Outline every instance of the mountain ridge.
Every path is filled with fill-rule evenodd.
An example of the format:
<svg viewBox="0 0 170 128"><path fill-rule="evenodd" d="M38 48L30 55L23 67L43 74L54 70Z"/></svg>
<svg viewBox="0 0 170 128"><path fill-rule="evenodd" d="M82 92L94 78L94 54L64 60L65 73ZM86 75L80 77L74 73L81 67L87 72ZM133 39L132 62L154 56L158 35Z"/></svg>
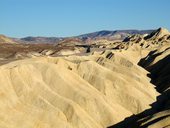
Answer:
<svg viewBox="0 0 170 128"><path fill-rule="evenodd" d="M128 30L113 30L115 31L109 30L103 30L90 33L80 35L77 37L87 37L96 38L98 36L114 36L112 35L122 33L131 34L148 34L152 32L153 31L154 31L154 29L152 30L140 30L134 29L130 29Z"/></svg>
<svg viewBox="0 0 170 128"><path fill-rule="evenodd" d="M122 40L129 35L136 34L141 34L141 35L145 34L149 34L154 31L154 29L152 30L153 29L145 30L139 30L131 29L129 30L104 30L88 33L82 34L77 36L65 37L47 37L39 36L33 37L35 36L29 36L21 38L15 38L7 37L9 38L15 42L22 43L48 43L50 44L57 43L66 39L72 38L75 39L73 38L77 38L79 39L83 41L81 42L85 42L91 40L105 39L112 40Z"/></svg>

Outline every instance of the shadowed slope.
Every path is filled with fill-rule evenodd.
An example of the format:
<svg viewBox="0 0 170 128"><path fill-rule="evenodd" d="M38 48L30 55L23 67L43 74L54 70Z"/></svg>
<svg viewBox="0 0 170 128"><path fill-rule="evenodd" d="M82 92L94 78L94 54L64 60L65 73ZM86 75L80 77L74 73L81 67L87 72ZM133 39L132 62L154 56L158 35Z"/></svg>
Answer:
<svg viewBox="0 0 170 128"><path fill-rule="evenodd" d="M152 79L151 83L153 83L156 87L157 91L161 93L161 95L157 97L157 101L156 102L152 104L152 108L144 111L141 113L127 118L123 121L118 123L118 124L111 126L110 128L147 128L145 127L152 128L166 128L170 127L170 78L170 74L169 76L170 70L170 64L169 66L170 58L170 41L166 39L162 41L163 40L158 40L161 38L165 36L169 36L170 35L168 31L164 29L160 28L155 32L148 36L147 40L157 43L162 44L157 47L156 47L149 52L147 56L141 59L138 64L149 71L151 73L147 75Z"/></svg>

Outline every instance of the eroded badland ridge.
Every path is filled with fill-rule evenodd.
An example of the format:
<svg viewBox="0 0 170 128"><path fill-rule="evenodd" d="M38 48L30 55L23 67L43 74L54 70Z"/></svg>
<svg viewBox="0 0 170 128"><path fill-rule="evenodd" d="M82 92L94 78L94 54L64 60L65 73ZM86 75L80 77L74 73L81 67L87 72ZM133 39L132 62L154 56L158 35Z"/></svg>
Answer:
<svg viewBox="0 0 170 128"><path fill-rule="evenodd" d="M170 56L170 33L165 28L160 28L148 34L130 34L122 40L113 40L105 38L89 39L84 44L80 38L62 39L60 42L52 44L32 44L19 42L15 39L10 39L4 36L0 36L1 45L0 58L1 65L0 68L0 127L5 128L92 128L104 128L108 127L119 128L143 128L147 127L152 128L168 128L170 125L170 107L169 100L170 95L169 91L170 87Z"/></svg>

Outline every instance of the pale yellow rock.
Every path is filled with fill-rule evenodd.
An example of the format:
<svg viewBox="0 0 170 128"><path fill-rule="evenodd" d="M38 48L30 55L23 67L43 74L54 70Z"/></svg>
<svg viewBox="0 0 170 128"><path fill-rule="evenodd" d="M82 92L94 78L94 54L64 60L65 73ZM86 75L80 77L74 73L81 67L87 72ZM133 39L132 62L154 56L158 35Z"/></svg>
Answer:
<svg viewBox="0 0 170 128"><path fill-rule="evenodd" d="M142 69L134 63L127 60L118 54L113 57L107 58L109 51L105 53L81 57L77 56L63 57L42 57L22 60L13 62L0 67L0 117L0 127L16 128L20 127L31 128L73 128L101 128L109 126L116 123L133 114L138 113L147 108L149 108L149 104L155 101L156 96L158 95L146 76L146 71Z"/></svg>

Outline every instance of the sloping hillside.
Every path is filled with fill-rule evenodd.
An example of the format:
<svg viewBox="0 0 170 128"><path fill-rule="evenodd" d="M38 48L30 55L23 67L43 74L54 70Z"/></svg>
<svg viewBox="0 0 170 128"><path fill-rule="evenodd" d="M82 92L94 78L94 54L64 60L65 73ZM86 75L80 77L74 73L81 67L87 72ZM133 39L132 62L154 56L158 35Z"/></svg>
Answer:
<svg viewBox="0 0 170 128"><path fill-rule="evenodd" d="M3 35L0 35L0 44L7 43L12 44L17 43L11 39L10 38Z"/></svg>
<svg viewBox="0 0 170 128"><path fill-rule="evenodd" d="M109 128L147 128L145 127L152 128L169 128L170 126L170 74L169 76L170 70L170 64L169 66L170 58L170 39L169 41L170 33L165 29L161 28L156 31L152 33L145 38L148 42L153 42L152 44L153 46L153 43L157 44L157 47L155 47L150 51L146 57L142 58L138 64L149 71L150 73L148 76L152 79L151 82L152 83L156 86L156 90L162 94L156 98L158 99L151 106L153 107L150 109L146 110L139 114L130 117L125 119L125 120Z"/></svg>
<svg viewBox="0 0 170 128"><path fill-rule="evenodd" d="M37 44L33 45L28 44L23 46L24 48L20 49L23 53L30 54L32 46L34 51L40 54L40 56L36 56L22 57L22 60L10 61L0 66L0 127L5 128L16 128L20 127L29 128L86 128L104 128L108 127L119 128L140 128L150 127L152 128L169 127L170 118L169 117L169 96L169 63L170 35L168 31L162 28L161 28L148 35L131 35L124 39L124 41L112 42L106 40L102 40L99 46L97 41L91 45L88 53L81 51L81 47L76 45L71 45L73 49L79 50L80 53L71 53L71 55L62 55L61 52L64 52L64 44L75 43L72 39L58 45L44 45L40 44L39 48L36 49ZM10 57L0 59L0 63L4 59L8 61ZM43 49L47 46L52 49ZM26 53L23 49L29 50ZM109 46L104 48L103 46Z"/></svg>
<svg viewBox="0 0 170 128"><path fill-rule="evenodd" d="M1 114L0 126L9 128L22 127L28 128L32 127L53 128L57 127L60 128L66 127L83 128L87 127L90 128L103 128L119 122L130 115L139 113L148 108L150 108L150 104L155 101L158 94L151 83L149 81L151 80L146 76L147 72L143 69L120 54L118 53L112 53L111 51L107 51L101 54L97 53L93 55L85 56L54 57L46 57L30 59L25 59L7 64L0 67L1 76L0 83L1 87L0 98L0 116Z"/></svg>

